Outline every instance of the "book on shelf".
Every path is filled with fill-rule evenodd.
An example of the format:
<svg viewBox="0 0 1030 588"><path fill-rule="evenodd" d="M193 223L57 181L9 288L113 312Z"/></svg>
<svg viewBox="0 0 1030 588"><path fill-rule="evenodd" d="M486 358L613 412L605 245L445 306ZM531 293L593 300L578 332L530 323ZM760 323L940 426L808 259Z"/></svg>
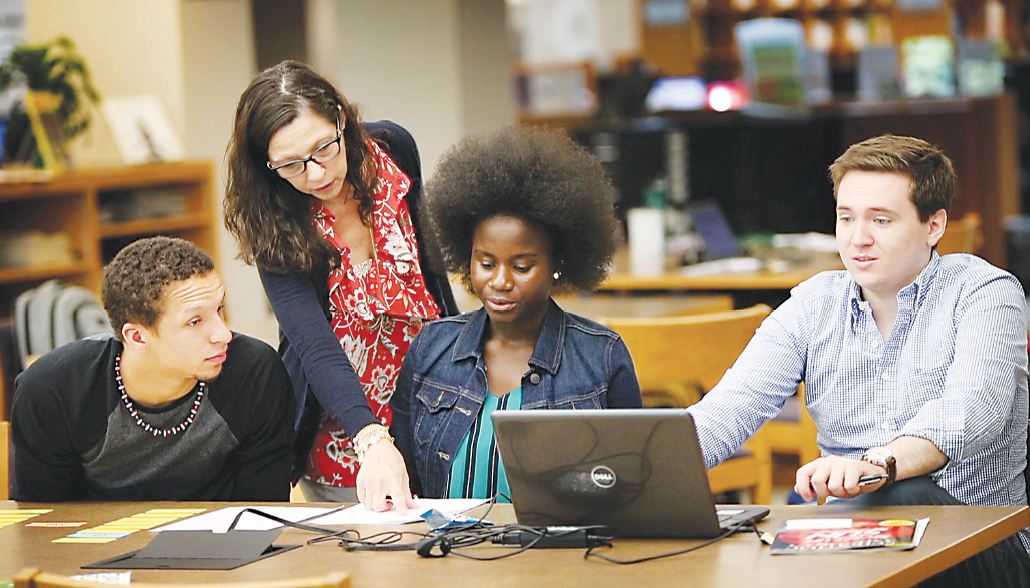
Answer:
<svg viewBox="0 0 1030 588"><path fill-rule="evenodd" d="M27 230L23 231L0 231L0 269L49 267L71 265L76 261L72 246L70 235L62 232L54 233L47 233L36 230Z"/></svg>
<svg viewBox="0 0 1030 588"><path fill-rule="evenodd" d="M856 73L857 81L857 97L863 101L875 101L896 100L901 98L898 48L894 44L889 45L871 46L863 48L859 53Z"/></svg>
<svg viewBox="0 0 1030 588"><path fill-rule="evenodd" d="M744 77L750 88L753 102L783 106L804 106L808 98L808 72L806 68L808 63L803 26L797 20L778 18L763 18L738 22L734 29L734 36L740 57Z"/></svg>
<svg viewBox="0 0 1030 588"><path fill-rule="evenodd" d="M930 97L945 98L956 96L954 44L950 38L942 35L928 35L930 36L909 37L902 42L901 49L902 72L904 92L910 98Z"/></svg>
<svg viewBox="0 0 1030 588"><path fill-rule="evenodd" d="M777 533L771 546L770 553L775 555L811 553L826 553L855 550L868 551L893 551L914 549L920 541L930 518L918 519L795 519L786 521L784 528Z"/></svg>
<svg viewBox="0 0 1030 588"><path fill-rule="evenodd" d="M1005 92L1005 63L1003 57L1004 49L1001 43L988 40L971 40L959 39L958 44L958 66L957 70L959 93L965 96L997 96Z"/></svg>

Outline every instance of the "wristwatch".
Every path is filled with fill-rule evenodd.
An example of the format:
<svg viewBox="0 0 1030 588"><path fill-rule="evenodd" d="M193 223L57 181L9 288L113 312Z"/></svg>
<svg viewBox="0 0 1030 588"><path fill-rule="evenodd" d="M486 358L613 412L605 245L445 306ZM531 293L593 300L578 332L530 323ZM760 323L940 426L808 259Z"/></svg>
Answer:
<svg viewBox="0 0 1030 588"><path fill-rule="evenodd" d="M891 450L886 447L880 446L870 448L863 454L862 460L867 462L884 468L887 473L887 480L881 488L891 484L895 481L897 471L896 464L896 460Z"/></svg>
<svg viewBox="0 0 1030 588"><path fill-rule="evenodd" d="M352 439L352 446L356 455L358 463L362 464L364 460L365 454L371 446L380 441L385 439L392 443L394 439L390 434L388 428L381 424L377 423L372 423L362 428L356 433Z"/></svg>

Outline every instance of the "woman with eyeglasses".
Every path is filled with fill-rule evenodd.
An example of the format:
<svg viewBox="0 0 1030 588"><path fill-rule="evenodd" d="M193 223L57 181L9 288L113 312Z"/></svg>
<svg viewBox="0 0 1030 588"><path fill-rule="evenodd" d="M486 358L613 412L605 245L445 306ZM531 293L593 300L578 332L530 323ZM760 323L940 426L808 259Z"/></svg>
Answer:
<svg viewBox="0 0 1030 588"><path fill-rule="evenodd" d="M296 479L310 501L359 501L376 510L414 508L405 465L388 432L392 419L390 401L405 353L425 322L457 311L446 276L424 268L418 214L422 186L419 153L409 132L392 122L361 123L356 110L333 85L306 65L287 60L259 74L240 97L227 155L228 171L224 209L225 225L238 242L242 260L257 267L268 298L280 326L280 350L298 397Z"/></svg>

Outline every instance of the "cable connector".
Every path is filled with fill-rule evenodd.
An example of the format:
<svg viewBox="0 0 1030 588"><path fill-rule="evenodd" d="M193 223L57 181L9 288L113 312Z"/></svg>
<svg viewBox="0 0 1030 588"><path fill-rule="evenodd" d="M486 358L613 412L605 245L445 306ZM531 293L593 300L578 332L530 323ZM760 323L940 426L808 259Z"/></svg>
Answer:
<svg viewBox="0 0 1030 588"><path fill-rule="evenodd" d="M539 528L509 531L505 534L493 537L491 541L496 544L513 545L518 545L524 548L586 548L611 539L612 535L607 528L595 527L551 526Z"/></svg>

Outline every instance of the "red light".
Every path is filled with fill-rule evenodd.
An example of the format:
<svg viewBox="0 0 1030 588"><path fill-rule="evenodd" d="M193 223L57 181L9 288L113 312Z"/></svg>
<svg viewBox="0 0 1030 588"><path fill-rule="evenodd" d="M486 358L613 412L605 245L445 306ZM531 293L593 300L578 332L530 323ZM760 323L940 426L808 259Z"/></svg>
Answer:
<svg viewBox="0 0 1030 588"><path fill-rule="evenodd" d="M723 112L739 109L746 105L748 98L747 93L742 83L735 81L730 82L714 82L709 85L707 101L709 108L718 112Z"/></svg>

